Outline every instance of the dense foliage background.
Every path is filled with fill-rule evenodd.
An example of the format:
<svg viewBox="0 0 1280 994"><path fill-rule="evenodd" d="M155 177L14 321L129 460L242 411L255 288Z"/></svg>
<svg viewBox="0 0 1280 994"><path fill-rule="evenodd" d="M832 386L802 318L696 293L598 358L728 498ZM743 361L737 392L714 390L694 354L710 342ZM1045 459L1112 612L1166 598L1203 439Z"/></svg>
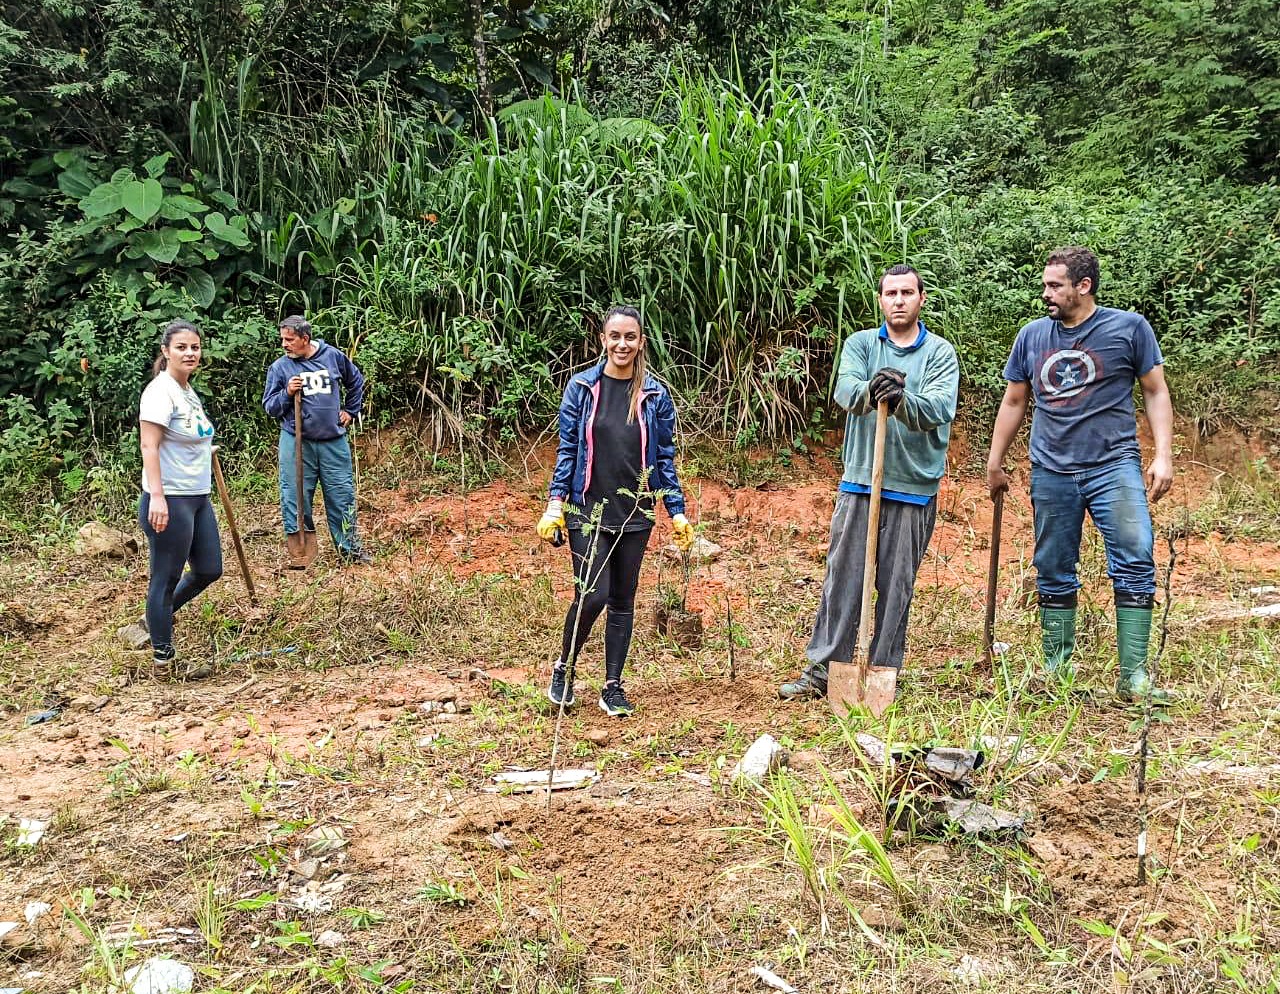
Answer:
<svg viewBox="0 0 1280 994"><path fill-rule="evenodd" d="M136 402L163 323L192 316L208 334L203 389L232 451L255 458L274 435L257 401L280 315L305 309L322 335L352 351L373 380L372 415L385 420L418 409L432 445L507 438L546 424L567 370L589 358L598 315L619 299L645 307L657 366L683 396L687 423L745 442L795 436L823 412L833 350L845 332L874 321L874 278L882 266L907 258L926 272L933 294L928 319L961 350L967 412L985 418L998 395L1000 366L1018 324L1035 315L1042 254L1057 243L1086 242L1103 256L1102 300L1146 312L1163 340L1179 410L1205 422L1244 417L1273 377L1280 348L1280 16L1272 0L930 0L777 4L754 0L549 0L532 6L439 0L28 0L0 3L0 490L61 501L102 501L133 486Z"/></svg>

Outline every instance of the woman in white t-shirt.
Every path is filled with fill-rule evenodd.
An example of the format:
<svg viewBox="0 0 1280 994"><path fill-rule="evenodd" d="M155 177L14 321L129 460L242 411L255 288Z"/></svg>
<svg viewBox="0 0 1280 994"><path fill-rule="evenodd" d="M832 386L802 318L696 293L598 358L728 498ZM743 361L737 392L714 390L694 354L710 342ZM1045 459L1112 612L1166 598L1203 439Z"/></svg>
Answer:
<svg viewBox="0 0 1280 994"><path fill-rule="evenodd" d="M145 617L152 644L156 675L189 677L207 675L211 667L197 662L178 667L173 640L173 613L222 576L223 565L219 531L210 499L213 427L189 382L201 359L201 339L198 330L188 321L176 320L165 328L153 378L141 396L139 417L143 467L139 522L149 541L150 574Z"/></svg>

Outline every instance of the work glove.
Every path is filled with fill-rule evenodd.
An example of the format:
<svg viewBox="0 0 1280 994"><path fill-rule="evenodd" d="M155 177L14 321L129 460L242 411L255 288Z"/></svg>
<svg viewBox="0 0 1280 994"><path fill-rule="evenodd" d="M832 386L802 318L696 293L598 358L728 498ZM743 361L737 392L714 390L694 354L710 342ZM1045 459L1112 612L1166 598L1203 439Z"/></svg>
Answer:
<svg viewBox="0 0 1280 994"><path fill-rule="evenodd" d="M694 527L683 513L678 513L672 517L673 533L673 540L678 549L683 552L689 550L695 539Z"/></svg>
<svg viewBox="0 0 1280 994"><path fill-rule="evenodd" d="M555 539L557 530L563 532L565 525L562 500L552 497L548 502L545 512L537 524L536 529L538 535L542 540L551 541Z"/></svg>
<svg viewBox="0 0 1280 994"><path fill-rule="evenodd" d="M869 384L869 395L873 403L877 405L882 402L887 402L890 414L894 411L903 398L905 391L906 374L902 371L891 367L884 367L875 373Z"/></svg>

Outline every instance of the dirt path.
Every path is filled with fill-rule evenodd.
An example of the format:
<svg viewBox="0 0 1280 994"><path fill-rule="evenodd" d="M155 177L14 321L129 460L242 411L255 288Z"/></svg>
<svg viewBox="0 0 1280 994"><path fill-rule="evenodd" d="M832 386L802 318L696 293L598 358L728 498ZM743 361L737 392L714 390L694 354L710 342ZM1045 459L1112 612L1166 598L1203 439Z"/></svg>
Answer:
<svg viewBox="0 0 1280 994"><path fill-rule="evenodd" d="M214 678L184 686L132 679L112 632L136 612L145 588L145 562L51 558L4 564L6 661L0 695L0 828L10 843L0 862L0 920L18 920L31 900L74 911L101 928L134 927L121 959L141 955L140 936L180 927L195 932L164 946L206 966L206 979L230 985L327 958L313 940L324 930L341 933L347 958L388 983L413 978L439 986L493 968L495 989L536 989L514 979L525 968L586 991L591 976L623 977L619 989L740 990L749 964L782 955L794 980L823 985L861 956L868 985L919 958L920 976L946 986L961 954L981 957L991 977L1056 976L1052 951L1065 949L1078 990L1103 984L1109 945L1080 921L1118 928L1134 942L1184 943L1161 979L1202 968L1209 944L1274 867L1280 819L1274 800L1257 802L1279 743L1268 714L1280 698L1267 629L1207 620L1244 608L1247 587L1280 583L1280 546L1200 526L1219 471L1191 466L1156 516L1181 531L1168 676L1192 701L1157 733L1152 842L1161 876L1153 889L1133 882L1132 717L1099 703L1046 701L1009 692L1033 666L1034 620L1022 604L1030 550L1030 509L1021 490L1006 503L999 631L1014 648L1008 678L993 680L977 667L991 507L977 478L949 479L939 499L939 520L917 593L903 708L888 736L962 744L1014 735L1031 749L1020 761L997 755L977 783L979 795L1032 814L1022 850L898 838L890 858L915 895L898 901L866 864L850 856L830 873L865 916L857 928L832 889L828 912L845 923L839 938L822 936L796 858L761 792L729 786L726 773L756 735L769 730L791 747L801 816L830 853L830 794L816 763L832 769L858 815L877 830L884 806L850 739L868 721L839 730L821 705L783 705L773 688L796 668L816 603L836 474L828 464L758 490L687 480L693 516L725 554L693 575L688 601L705 614L705 645L686 651L641 628L630 669L637 717L615 722L590 705L598 677L589 647L578 690L584 703L564 725L564 762L601 773L593 787L552 800L484 792L502 768L546 766L552 722L540 688L570 590L565 561L531 538L545 468L534 453L529 478L497 480L461 501L400 486L363 497L362 522L381 552L373 567L283 572L270 504L243 511L262 607L250 609L232 572L179 628L186 645L218 659ZM109 969L65 918L15 958L32 990L64 990L88 960L92 977ZM1107 686L1109 593L1100 543L1090 534L1081 568L1087 586L1080 658L1089 683ZM660 555L670 526L656 528L640 602L680 572ZM208 881L230 935L220 950L211 943L199 896ZM35 850L14 845L18 817L49 823ZM48 696L66 704L57 721L23 726ZM316 826L334 828L343 844L310 856ZM1001 904L1011 893L1039 929L1039 942ZM260 913L233 903L258 894L274 895ZM310 939L284 942L281 919ZM348 985L373 984L352 965Z"/></svg>

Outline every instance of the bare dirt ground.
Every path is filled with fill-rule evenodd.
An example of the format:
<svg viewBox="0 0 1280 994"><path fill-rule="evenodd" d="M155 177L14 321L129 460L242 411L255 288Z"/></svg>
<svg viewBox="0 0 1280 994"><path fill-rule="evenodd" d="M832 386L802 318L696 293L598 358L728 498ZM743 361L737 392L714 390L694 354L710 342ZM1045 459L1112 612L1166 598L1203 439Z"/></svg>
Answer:
<svg viewBox="0 0 1280 994"><path fill-rule="evenodd" d="M179 685L136 677L114 630L138 616L146 585L146 556L85 560L55 547L0 565L0 843L0 920L20 923L0 944L0 981L33 991L106 990L127 966L160 950L197 967L196 990L734 991L764 989L748 968L764 964L803 989L1265 990L1280 955L1280 686L1273 629L1247 615L1250 588L1280 584L1273 499L1250 473L1274 454L1261 443L1235 439L1207 447L1184 438L1174 494L1157 509L1158 526L1178 542L1164 679L1183 699L1151 732L1151 882L1136 883L1135 713L1114 707L1110 594L1097 535L1086 538L1079 658L1084 696L1035 694L1035 617L1025 606L1031 544L1029 504L1021 488L1006 501L998 637L1014 646L995 676L982 670L980 642L991 517L982 481L961 471L944 485L931 551L921 572L900 705L881 723L863 715L836 723L822 704L782 704L774 688L797 669L817 601L837 470L817 459L760 488L686 479L693 517L725 555L695 570L686 593L707 628L703 647L686 650L639 624L627 686L640 712L621 722L595 708L600 646L590 645L579 669L579 705L563 723L559 764L597 771L593 785L552 796L489 792L499 771L547 767L555 718L541 695L571 591L566 551L541 547L531 534L542 500L548 453L461 499L422 480L395 480L390 467L367 466L360 522L379 554L373 566L340 570L325 559L305 574L282 570L275 506L248 499L239 510L259 597L250 606L228 547L226 578L178 618L182 653L216 662L213 678ZM997 745L975 779L978 798L1030 816L1021 836L994 840L882 831L891 787L852 743L855 731L915 744ZM793 752L791 772L761 789L732 784L729 770L756 736L770 731ZM657 583L682 583L679 565L661 555L670 527L661 517L643 576L638 621L648 613ZM887 870L832 819L840 796L872 834L889 838ZM22 845L22 818L48 823L37 845ZM57 719L27 727L25 718L52 704L63 708ZM53 907L31 926L23 916L32 901ZM794 799L799 834L778 815ZM816 867L806 887L806 839Z"/></svg>

